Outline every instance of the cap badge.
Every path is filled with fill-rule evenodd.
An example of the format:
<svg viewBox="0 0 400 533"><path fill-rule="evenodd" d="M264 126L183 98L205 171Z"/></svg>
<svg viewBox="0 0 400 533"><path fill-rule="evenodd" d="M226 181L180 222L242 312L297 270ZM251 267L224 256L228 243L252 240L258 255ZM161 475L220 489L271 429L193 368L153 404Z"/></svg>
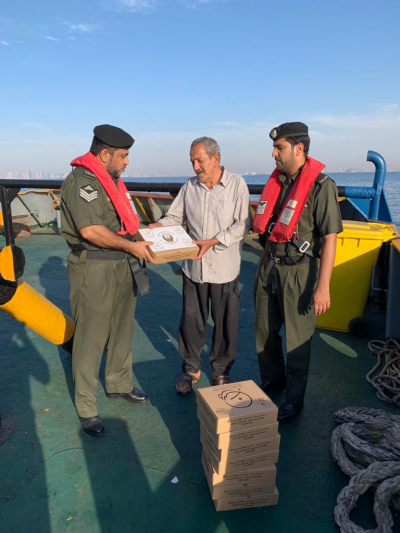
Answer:
<svg viewBox="0 0 400 533"><path fill-rule="evenodd" d="M274 139L277 137L277 131L275 128L271 130L270 135L271 138Z"/></svg>

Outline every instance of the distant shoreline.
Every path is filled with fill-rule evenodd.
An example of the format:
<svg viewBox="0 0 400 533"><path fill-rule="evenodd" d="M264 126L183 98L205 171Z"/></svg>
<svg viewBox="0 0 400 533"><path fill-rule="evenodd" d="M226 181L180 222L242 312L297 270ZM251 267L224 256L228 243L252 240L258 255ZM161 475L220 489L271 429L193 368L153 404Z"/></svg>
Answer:
<svg viewBox="0 0 400 533"><path fill-rule="evenodd" d="M23 180L28 179L34 181L41 180L64 179L69 173L57 173L59 174L42 173L45 175L38 177L30 177L24 176L22 172L17 176L15 175L11 177L9 174L18 174L15 172L0 173L0 178L5 180L9 179L16 180L20 179ZM123 175L121 179L137 180L155 180L159 179L166 180L168 179L175 180L189 179L192 175L192 174L184 176L180 175L161 175L157 176L153 175L141 175L127 176ZM375 174L375 169L367 170L335 170L325 169L324 172L329 175L332 174L352 174L356 175L365 174ZM244 173L237 172L237 173L247 179L261 177L269 176L269 173L256 173L252 172ZM393 174L400 173L400 170L387 170L385 174Z"/></svg>

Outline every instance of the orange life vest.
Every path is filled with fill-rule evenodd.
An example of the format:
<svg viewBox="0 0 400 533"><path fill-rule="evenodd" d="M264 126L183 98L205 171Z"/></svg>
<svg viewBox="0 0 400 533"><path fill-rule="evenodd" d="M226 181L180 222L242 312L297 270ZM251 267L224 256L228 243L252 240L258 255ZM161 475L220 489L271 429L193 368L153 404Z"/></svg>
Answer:
<svg viewBox="0 0 400 533"><path fill-rule="evenodd" d="M271 241L280 243L289 241L294 233L302 213L308 196L315 181L325 165L318 161L307 156L305 164L296 179L291 189L283 207L268 237ZM283 185L277 177L282 173L276 168L271 175L264 188L253 220L253 228L256 233L263 234L272 215L276 203Z"/></svg>
<svg viewBox="0 0 400 533"><path fill-rule="evenodd" d="M88 170L94 174L104 188L106 192L117 212L121 220L122 224L121 228L118 234L123 235L127 234L132 235L136 234L140 225L140 221L135 209L129 193L121 177L118 182L118 188L105 168L98 159L98 158L90 152L71 161L71 166L75 167L79 166Z"/></svg>

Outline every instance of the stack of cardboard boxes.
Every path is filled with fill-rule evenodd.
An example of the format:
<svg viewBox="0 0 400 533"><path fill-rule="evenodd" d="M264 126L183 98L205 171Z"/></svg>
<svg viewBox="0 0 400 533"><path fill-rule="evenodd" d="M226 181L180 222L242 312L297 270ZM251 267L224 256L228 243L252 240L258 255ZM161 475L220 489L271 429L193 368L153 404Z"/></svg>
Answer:
<svg viewBox="0 0 400 533"><path fill-rule="evenodd" d="M203 446L202 463L214 502L217 511L276 505L279 495L275 484L277 463L279 454L280 435L278 431L277 414L277 407L263 391L252 381L245 381L224 385L197 389L198 417L200 421L200 436Z"/></svg>

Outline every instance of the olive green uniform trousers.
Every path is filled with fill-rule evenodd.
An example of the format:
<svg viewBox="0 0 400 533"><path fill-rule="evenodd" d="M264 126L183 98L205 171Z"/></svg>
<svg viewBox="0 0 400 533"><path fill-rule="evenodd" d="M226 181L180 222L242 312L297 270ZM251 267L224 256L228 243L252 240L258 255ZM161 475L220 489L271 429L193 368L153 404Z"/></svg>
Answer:
<svg viewBox="0 0 400 533"><path fill-rule="evenodd" d="M257 275L255 287L255 329L256 347L262 383L286 383L286 402L295 405L302 402L306 391L311 351L311 342L315 327L316 318L314 312L314 307L310 308L311 297L315 288L318 276L318 261L312 258L310 262L297 265L276 265L265 279L265 272L269 261L268 254L260 267ZM284 324L286 338L287 360L285 364L282 346L282 338L278 332Z"/></svg>
<svg viewBox="0 0 400 533"><path fill-rule="evenodd" d="M96 397L99 371L104 349L108 349L105 372L106 391L110 393L124 393L132 391L132 342L137 289L128 260L111 260L87 259L85 250L78 256L71 254L68 259L68 273L70 284L70 295L71 309L75 322L75 331L73 345L72 364L75 387L75 403L79 417L92 417L98 414Z"/></svg>

